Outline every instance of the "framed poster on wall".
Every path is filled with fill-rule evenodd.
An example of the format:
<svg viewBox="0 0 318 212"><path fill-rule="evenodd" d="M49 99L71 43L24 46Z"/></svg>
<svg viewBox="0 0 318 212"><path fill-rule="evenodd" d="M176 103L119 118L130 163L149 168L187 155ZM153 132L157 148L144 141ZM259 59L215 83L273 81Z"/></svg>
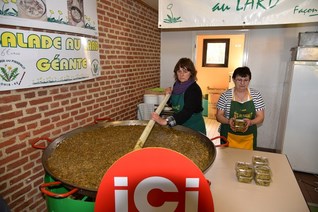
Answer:
<svg viewBox="0 0 318 212"><path fill-rule="evenodd" d="M229 49L230 39L204 39L203 42L203 52L202 63L202 67L228 67L229 53Z"/></svg>
<svg viewBox="0 0 318 212"><path fill-rule="evenodd" d="M67 32L83 34L85 35L98 36L97 4L96 0L69 0L65 1L43 0L36 0L28 1L22 0L8 1L0 1L0 24L16 26L31 27L31 28L46 29Z"/></svg>
<svg viewBox="0 0 318 212"><path fill-rule="evenodd" d="M49 32L37 32L25 30L6 28L0 28L0 37L2 38L0 44L0 91L57 85L78 82L95 78L100 76L100 65L99 46L98 39L90 36L48 33Z"/></svg>

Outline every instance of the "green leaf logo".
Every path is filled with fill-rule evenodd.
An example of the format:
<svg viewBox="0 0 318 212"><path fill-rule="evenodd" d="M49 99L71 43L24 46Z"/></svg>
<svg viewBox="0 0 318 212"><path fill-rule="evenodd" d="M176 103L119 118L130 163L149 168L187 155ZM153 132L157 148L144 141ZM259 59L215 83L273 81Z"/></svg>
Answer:
<svg viewBox="0 0 318 212"><path fill-rule="evenodd" d="M4 67L0 67L0 78L7 82L10 82L16 79L19 74L18 72L18 68L13 68L13 70L11 66L4 65L6 66Z"/></svg>

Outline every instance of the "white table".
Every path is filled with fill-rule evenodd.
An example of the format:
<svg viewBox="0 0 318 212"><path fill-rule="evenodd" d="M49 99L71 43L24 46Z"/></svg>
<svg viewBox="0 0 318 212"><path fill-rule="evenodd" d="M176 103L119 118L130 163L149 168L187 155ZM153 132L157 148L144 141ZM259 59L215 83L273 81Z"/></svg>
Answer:
<svg viewBox="0 0 318 212"><path fill-rule="evenodd" d="M285 155L281 154L247 150L230 148L216 148L217 152L216 158L209 170L205 173L205 177L211 181L211 188L215 210L217 212L247 212L252 211L263 212L308 212L310 211L304 198L288 161ZM263 156L268 158L270 167L272 171L272 181L269 187L256 185L254 180L249 184L238 182L235 173L235 165L237 161L252 162L252 156L254 155Z"/></svg>

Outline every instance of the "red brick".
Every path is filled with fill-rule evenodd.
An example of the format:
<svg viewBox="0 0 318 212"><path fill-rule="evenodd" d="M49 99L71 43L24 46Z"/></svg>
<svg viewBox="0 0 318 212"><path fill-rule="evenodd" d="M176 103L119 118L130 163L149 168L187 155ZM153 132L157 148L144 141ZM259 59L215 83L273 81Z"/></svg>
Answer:
<svg viewBox="0 0 318 212"><path fill-rule="evenodd" d="M21 170L18 169L13 171L9 172L4 173L6 174L0 175L0 182L4 182L7 181L12 178L21 173Z"/></svg>
<svg viewBox="0 0 318 212"><path fill-rule="evenodd" d="M87 92L86 90L79 90L81 91L74 92L72 96L82 96L88 93Z"/></svg>
<svg viewBox="0 0 318 212"><path fill-rule="evenodd" d="M47 125L51 123L51 120L47 118L48 119L44 119L40 121L40 125L43 126Z"/></svg>
<svg viewBox="0 0 318 212"><path fill-rule="evenodd" d="M31 182L33 182L38 179L43 178L44 174L45 173L43 168L41 167L43 166L37 166L42 168L38 168L38 170L41 170L39 172L35 173L32 174L29 178ZM38 185L37 182L36 185Z"/></svg>
<svg viewBox="0 0 318 212"><path fill-rule="evenodd" d="M9 171L15 169L16 167L20 167L28 161L28 159L29 158L26 157L22 158L13 162L14 163L9 163L7 166L7 170Z"/></svg>
<svg viewBox="0 0 318 212"><path fill-rule="evenodd" d="M25 126L21 126L16 128L11 128L10 130L4 131L3 132L3 137L7 137L17 134L21 132L24 132L26 130Z"/></svg>
<svg viewBox="0 0 318 212"><path fill-rule="evenodd" d="M1 128L0 129L5 129L10 128L14 126L15 126L15 125L14 121L7 121L9 122L5 122L1 123Z"/></svg>
<svg viewBox="0 0 318 212"><path fill-rule="evenodd" d="M27 129L30 130L34 129L39 125L36 123L30 123L27 125Z"/></svg>
<svg viewBox="0 0 318 212"><path fill-rule="evenodd" d="M32 171L33 173L37 173L39 171L43 171L43 169L42 165L37 165L39 166L35 166ZM41 172L37 175L43 175L43 173Z"/></svg>
<svg viewBox="0 0 318 212"><path fill-rule="evenodd" d="M11 178L9 182L10 182L10 186L11 185L15 184L21 181L26 181L26 180L31 173L31 171L26 171L28 172L23 172L22 174L18 175L13 178Z"/></svg>
<svg viewBox="0 0 318 212"><path fill-rule="evenodd" d="M69 89L71 88L67 87L61 87L60 90L60 92L64 93L65 92L69 92Z"/></svg>
<svg viewBox="0 0 318 212"><path fill-rule="evenodd" d="M46 96L48 92L46 91L48 90L41 90L43 91L38 91L38 96Z"/></svg>
<svg viewBox="0 0 318 212"><path fill-rule="evenodd" d="M62 134L63 133L61 129L57 129L53 131L52 132L52 136L56 137Z"/></svg>
<svg viewBox="0 0 318 212"><path fill-rule="evenodd" d="M79 113L78 111L71 111L71 116L73 117Z"/></svg>
<svg viewBox="0 0 318 212"><path fill-rule="evenodd" d="M61 117L59 115L51 117L52 122L55 123L59 121L60 119L61 121ZM42 125L42 124L41 123L41 125Z"/></svg>
<svg viewBox="0 0 318 212"><path fill-rule="evenodd" d="M18 135L18 137L20 141L25 140L25 139L30 137L31 135L29 131L26 132Z"/></svg>
<svg viewBox="0 0 318 212"><path fill-rule="evenodd" d="M67 119L63 119L62 121L56 123L57 126L64 126L73 122L73 117Z"/></svg>
<svg viewBox="0 0 318 212"><path fill-rule="evenodd" d="M45 200L41 200L41 204L37 204L36 212L42 212L47 210L47 206L45 202L43 201Z"/></svg>
<svg viewBox="0 0 318 212"><path fill-rule="evenodd" d="M71 97L71 93L67 93L65 94L61 94L53 96L54 101L66 99Z"/></svg>
<svg viewBox="0 0 318 212"><path fill-rule="evenodd" d="M3 190L7 189L8 185L7 183L2 181L1 183L0 181L0 196L4 196L1 194L1 191L5 191Z"/></svg>
<svg viewBox="0 0 318 212"><path fill-rule="evenodd" d="M36 136L41 135L39 134L43 134L42 136L47 136L44 134L42 133L46 133L48 132L55 127L53 126L55 125L51 124L40 128L37 128L37 129L33 131L33 135Z"/></svg>
<svg viewBox="0 0 318 212"><path fill-rule="evenodd" d="M70 115L69 113L64 113L66 114L62 114L61 117L62 119L66 119L71 116Z"/></svg>
<svg viewBox="0 0 318 212"><path fill-rule="evenodd" d="M60 102L54 102L50 104L50 108L52 109L55 108L60 107Z"/></svg>
<svg viewBox="0 0 318 212"><path fill-rule="evenodd" d="M16 108L25 108L27 106L27 102L20 102L15 104Z"/></svg>
<svg viewBox="0 0 318 212"><path fill-rule="evenodd" d="M40 193L38 189L34 189L30 190L27 194L27 197L30 198L32 198L34 196L39 195L39 193ZM32 207L32 206L33 205L29 206ZM43 198L38 198L41 199Z"/></svg>
<svg viewBox="0 0 318 212"><path fill-rule="evenodd" d="M6 154L10 154L16 151L20 151L22 149L26 147L26 143L22 142L23 143L16 144L12 146L6 148L5 151Z"/></svg>
<svg viewBox="0 0 318 212"><path fill-rule="evenodd" d="M52 115L56 115L56 114L64 112L64 108L56 108L58 109L47 111L49 112L45 112L44 115L46 117L48 117Z"/></svg>
<svg viewBox="0 0 318 212"><path fill-rule="evenodd" d="M1 104L5 103L6 104L14 102L21 100L21 96L19 95L1 95L0 98L0 102Z"/></svg>
<svg viewBox="0 0 318 212"><path fill-rule="evenodd" d="M62 101L61 100L61 104L62 106L67 105L70 103L69 99L66 100Z"/></svg>
<svg viewBox="0 0 318 212"><path fill-rule="evenodd" d="M70 131L71 127L69 126L65 126L62 128L62 132L66 132ZM72 128L74 129L78 127L79 126L78 123L74 123L73 125L72 123Z"/></svg>
<svg viewBox="0 0 318 212"><path fill-rule="evenodd" d="M30 159L33 161L35 159L39 158L42 154L43 153L39 150L40 151L35 151L35 152L29 155Z"/></svg>
<svg viewBox="0 0 318 212"><path fill-rule="evenodd" d="M1 121L9 119L11 120L15 118L19 117L23 115L23 112L21 111L12 111L14 112L4 113L0 114L0 119Z"/></svg>
<svg viewBox="0 0 318 212"><path fill-rule="evenodd" d="M32 202L32 199L27 200L26 198L25 201L22 202L22 200L19 205L18 203L14 210L17 211L22 211L28 208L28 204L29 206ZM19 192L19 194L21 193L25 190L27 189L25 187L23 190ZM22 197L20 196L22 195L17 195L17 197ZM24 196L24 195L22 196L23 198Z"/></svg>
<svg viewBox="0 0 318 212"><path fill-rule="evenodd" d="M8 140L4 140L0 142L0 149L4 148L11 145L15 143L15 138L12 138ZM0 163L0 164L4 164L2 163ZM8 162L7 160L6 162Z"/></svg>
<svg viewBox="0 0 318 212"><path fill-rule="evenodd" d="M50 90L49 94L51 95L56 94L60 93L59 92L59 89L58 88Z"/></svg>
<svg viewBox="0 0 318 212"><path fill-rule="evenodd" d="M50 97L38 98L35 100L31 100L29 101L30 105L34 106L33 105L45 104L52 101L52 97L48 96Z"/></svg>
<svg viewBox="0 0 318 212"><path fill-rule="evenodd" d="M43 197L42 199L40 195L37 196L39 197L35 199L34 203L30 205L29 210L30 211L36 211L34 210L42 212L47 210L44 210L44 207L38 207L42 205L40 204L43 203ZM45 206L44 203L43 206ZM38 210L35 209L38 208Z"/></svg>
<svg viewBox="0 0 318 212"><path fill-rule="evenodd" d="M65 108L67 112L68 111L72 111L70 110L81 108L81 103L76 103L78 104L72 104L72 105Z"/></svg>
<svg viewBox="0 0 318 212"><path fill-rule="evenodd" d="M83 107L84 106L93 104L95 101L96 100L89 100L91 101L86 101L82 102Z"/></svg>
<svg viewBox="0 0 318 212"><path fill-rule="evenodd" d="M18 118L18 123L19 123L21 124L30 122L38 120L41 118L41 114L37 113L39 114L35 114L30 116L24 116L23 118L19 119Z"/></svg>
<svg viewBox="0 0 318 212"><path fill-rule="evenodd" d="M4 113L12 110L12 105L0 105L0 113Z"/></svg>
<svg viewBox="0 0 318 212"><path fill-rule="evenodd" d="M41 112L45 111L49 109L49 106L47 105L43 105L38 107L39 108L39 112Z"/></svg>
<svg viewBox="0 0 318 212"><path fill-rule="evenodd" d="M37 108L33 107L34 108L27 108L26 110L26 114L35 114L33 113L37 112Z"/></svg>
<svg viewBox="0 0 318 212"><path fill-rule="evenodd" d="M24 171L29 170L33 167L34 167L34 162L31 162L27 163L22 167Z"/></svg>
<svg viewBox="0 0 318 212"><path fill-rule="evenodd" d="M25 93L24 96L26 99L34 98L36 96L35 92L31 92L29 93Z"/></svg>

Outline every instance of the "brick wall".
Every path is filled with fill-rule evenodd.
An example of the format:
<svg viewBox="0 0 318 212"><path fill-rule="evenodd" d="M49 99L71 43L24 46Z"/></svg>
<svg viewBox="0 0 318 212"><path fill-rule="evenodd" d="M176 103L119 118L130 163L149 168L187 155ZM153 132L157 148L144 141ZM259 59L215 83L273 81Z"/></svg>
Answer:
<svg viewBox="0 0 318 212"><path fill-rule="evenodd" d="M0 91L0 194L9 205L12 211L45 211L47 207L38 186L43 183L44 171L41 162L42 150L32 148L31 144L39 137L48 137L53 139L73 129L93 123L94 119L100 117L110 117L114 120L121 120L136 119L136 105L142 101L143 93L146 88L159 86L160 76L160 31L157 27L158 13L137 0L98 0L99 38L101 63L102 67L101 76L97 79L76 83L47 87L6 91ZM0 25L2 29L8 26Z"/></svg>

